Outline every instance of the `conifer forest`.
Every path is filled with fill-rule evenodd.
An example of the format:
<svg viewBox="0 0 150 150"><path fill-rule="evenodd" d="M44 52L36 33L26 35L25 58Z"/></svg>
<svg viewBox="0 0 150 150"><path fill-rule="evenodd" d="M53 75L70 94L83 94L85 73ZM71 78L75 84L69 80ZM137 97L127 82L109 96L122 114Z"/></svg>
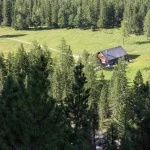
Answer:
<svg viewBox="0 0 150 150"><path fill-rule="evenodd" d="M1 25L6 26L11 26L18 30L22 29L26 29L30 27L34 27L36 28L41 26L45 26L51 28L84 28L82 29L91 28L94 30L99 27L104 28L109 28L120 27L122 20L126 24L125 26L128 33L142 34L144 30L149 33L148 26L149 28L150 9L149 11L150 5L150 0L0 0L0 21Z"/></svg>
<svg viewBox="0 0 150 150"><path fill-rule="evenodd" d="M10 52L7 56L0 52L0 150L150 150L150 78L144 79L141 70L137 71L132 83L128 81L126 68L128 62L121 57L111 70L113 72L110 80L106 79L103 70L105 70L99 61L96 54L90 54L88 51L84 50L79 58L75 58L72 52L71 47L63 37L59 45L60 53L54 57L47 46L42 46L35 41L31 50L25 48L23 44L17 49L15 53ZM131 34L140 35L145 34L147 38L150 37L150 0L0 0L0 27L6 26L14 28L16 30L27 30L30 28L37 30L43 28L49 29L68 28L66 29L78 28L86 30L91 29L95 31L101 28L122 28L124 38ZM98 65L101 67L100 73L95 69Z"/></svg>

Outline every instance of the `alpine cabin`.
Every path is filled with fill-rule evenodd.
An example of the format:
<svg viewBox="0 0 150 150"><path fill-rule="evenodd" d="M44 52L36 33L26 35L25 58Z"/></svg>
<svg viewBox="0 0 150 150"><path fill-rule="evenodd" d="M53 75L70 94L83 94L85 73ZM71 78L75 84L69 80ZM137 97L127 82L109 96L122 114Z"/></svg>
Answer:
<svg viewBox="0 0 150 150"><path fill-rule="evenodd" d="M112 48L105 50L101 51L96 54L98 54L98 58L99 58L102 64L109 65L107 64L111 65L116 63L120 57L124 57L125 59L125 61L128 57L128 55L126 51L120 46Z"/></svg>

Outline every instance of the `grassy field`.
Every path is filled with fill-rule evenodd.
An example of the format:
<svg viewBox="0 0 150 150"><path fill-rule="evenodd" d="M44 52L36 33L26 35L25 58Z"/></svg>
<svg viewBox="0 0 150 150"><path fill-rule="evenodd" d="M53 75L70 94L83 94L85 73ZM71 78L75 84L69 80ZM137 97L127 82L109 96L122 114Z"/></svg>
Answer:
<svg viewBox="0 0 150 150"><path fill-rule="evenodd" d="M77 54L81 55L83 50L86 50L91 53L96 53L99 51L117 46L121 46L127 51L131 58L134 58L134 61L128 65L127 71L127 75L131 83L136 73L139 69L142 71L144 79L147 80L150 71L144 69L150 67L150 41L147 41L145 36L144 35L138 36L132 35L126 39L125 44L122 43L122 38L120 29L101 29L97 31L93 32L90 30L71 29L69 30L65 29L47 30L46 29L35 31L34 30L16 31L15 30L11 28L1 27L0 30L0 52L4 52L2 53L6 54L9 52L15 52L20 45L21 41L26 42L31 42L36 41L40 44L44 45L45 44L50 48L59 49L59 47L62 37L64 38L71 47L73 54ZM111 78L112 71L105 71L104 73L107 79ZM31 49L32 45L28 43L24 43L24 47L27 49ZM58 54L58 52L53 52L54 55Z"/></svg>

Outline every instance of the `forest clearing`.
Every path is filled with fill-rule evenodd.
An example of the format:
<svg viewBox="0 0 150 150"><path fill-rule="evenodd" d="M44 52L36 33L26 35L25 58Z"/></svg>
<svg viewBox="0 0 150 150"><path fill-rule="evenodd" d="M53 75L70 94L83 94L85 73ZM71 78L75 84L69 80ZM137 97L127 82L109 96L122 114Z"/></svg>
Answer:
<svg viewBox="0 0 150 150"><path fill-rule="evenodd" d="M68 150L150 150L150 49L150 0L46 0L0 0L0 144L0 150Z"/></svg>
<svg viewBox="0 0 150 150"><path fill-rule="evenodd" d="M22 42L26 50L32 49L32 42L37 41L40 45L44 45L48 46L51 50L52 54L52 56L54 56L58 55L59 51L59 46L63 37L66 41L68 45L70 45L72 51L74 55L82 55L83 50L87 51L91 54L97 53L99 51L110 48L118 46L122 46L133 60L133 62L128 64L127 71L127 77L132 81L138 69L139 70L140 69L143 74L144 79L147 80L149 72L150 63L150 51L149 49L150 45L150 41L148 41L144 35L136 36L138 35L131 35L126 39L124 45L122 41L122 36L121 29L101 29L94 32L90 30L72 29L56 29L58 30L52 29L54 30L43 29L35 31L30 29L29 30L25 30L17 31L12 28L6 27L1 27L0 30L0 52L4 53L6 55L10 52L15 52ZM108 70L105 70L104 73L107 79L110 79L112 72Z"/></svg>

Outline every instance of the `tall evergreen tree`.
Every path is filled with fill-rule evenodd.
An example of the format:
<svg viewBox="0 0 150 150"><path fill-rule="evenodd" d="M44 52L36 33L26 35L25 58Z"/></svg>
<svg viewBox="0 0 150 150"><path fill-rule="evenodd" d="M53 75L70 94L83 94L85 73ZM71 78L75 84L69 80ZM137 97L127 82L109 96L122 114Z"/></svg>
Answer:
<svg viewBox="0 0 150 150"><path fill-rule="evenodd" d="M142 75L140 71L138 71L136 75L134 80L133 93L133 97L131 103L132 101L132 113L133 119L132 117L133 124L135 124L132 129L136 134L137 135L133 137L134 141L134 145L135 149L139 148L144 149L147 147L144 145L150 145L147 142L147 141L150 137L149 131L148 129L145 133L145 128L147 128L147 125L150 123L148 118L147 117L149 111L147 111L147 107L149 106L149 87L148 85L143 83L143 79ZM146 121L146 125L145 123ZM142 142L139 142L140 141Z"/></svg>
<svg viewBox="0 0 150 150"><path fill-rule="evenodd" d="M54 102L52 97L50 97L51 82L52 70L53 72L52 65L52 60L50 54L48 50L43 50L37 45L32 52L26 54L22 46L17 54L14 58L15 63L13 63L11 67L8 62L7 69L9 70L7 75L4 81L4 87L2 91L1 100L1 104L3 104L3 108L2 112L4 120L4 123L2 124L4 133L3 141L7 145L9 149L54 149L58 146L52 144L52 141L58 142L53 131L54 125L58 123L57 120L55 122L53 119L55 112ZM11 60L11 57L7 58ZM49 126L49 128L46 127Z"/></svg>
<svg viewBox="0 0 150 150"><path fill-rule="evenodd" d="M99 19L97 23L97 26L100 27L105 27L106 21L107 23L107 19L106 16L107 18L106 13L107 6L106 1L102 0L100 2L100 12Z"/></svg>
<svg viewBox="0 0 150 150"><path fill-rule="evenodd" d="M39 28L37 27L41 25L40 14L40 8L39 8L37 4L36 6L36 2L33 7L32 14L32 24L35 28L35 29Z"/></svg>
<svg viewBox="0 0 150 150"><path fill-rule="evenodd" d="M0 25L2 21L2 8L3 4L2 6L2 0L0 0Z"/></svg>
<svg viewBox="0 0 150 150"><path fill-rule="evenodd" d="M46 17L45 15L46 19L46 24L48 27L52 27L52 6L50 2L51 1L47 1L46 5L47 3L46 10Z"/></svg>
<svg viewBox="0 0 150 150"><path fill-rule="evenodd" d="M148 37L150 36L150 10L149 10L146 15L144 22L144 33L146 36L148 41Z"/></svg>
<svg viewBox="0 0 150 150"><path fill-rule="evenodd" d="M10 26L11 25L12 17L12 13L11 15L12 11L12 1L10 0L3 0L3 5L2 14L3 20L2 25L6 26Z"/></svg>
<svg viewBox="0 0 150 150"><path fill-rule="evenodd" d="M77 9L77 13L74 20L75 22L75 27L82 27L82 16L83 18L82 14L83 16L82 11L82 1Z"/></svg>
<svg viewBox="0 0 150 150"><path fill-rule="evenodd" d="M117 125L117 129L119 134L118 135L119 138L122 139L122 143L123 148L127 149L130 143L129 129L130 115L130 107L131 109L130 103L128 86L127 82L125 66L125 62L122 60L121 59L118 63L118 64L114 71L113 76L110 82L110 96L109 98L111 103L110 104L112 111L112 118Z"/></svg>
<svg viewBox="0 0 150 150"><path fill-rule="evenodd" d="M102 130L103 127L103 123L105 122L105 118L106 120L109 116L109 110L108 95L108 86L109 85L105 84L102 89L101 91L99 105L99 109L100 123L100 127Z"/></svg>
<svg viewBox="0 0 150 150"><path fill-rule="evenodd" d="M98 128L98 119L99 121L98 112L98 104L100 93L100 89L101 91L99 84L98 80L97 82L97 77L95 69L94 69L97 65L97 57L96 55L92 55L88 54L85 50L84 53L82 55L83 57L82 58L84 62L84 72L86 76L88 81L85 85L86 88L89 89L90 89L89 102L89 107L91 111L92 121L91 119L92 123L92 127L93 131L92 133L94 141L95 143L95 137L96 131Z"/></svg>
<svg viewBox="0 0 150 150"><path fill-rule="evenodd" d="M62 28L66 27L65 17L65 13L64 10L60 9L59 8L58 17L58 24L60 28Z"/></svg>
<svg viewBox="0 0 150 150"><path fill-rule="evenodd" d="M75 149L90 149L89 144L88 137L89 137L91 132L90 127L90 122L91 124L89 113L88 105L89 89L85 90L84 86L86 82L86 78L82 70L83 68L83 66L80 61L75 68L74 72L74 76L75 80L73 85L72 86L72 93L67 95L67 97L65 100L65 108L66 116L69 121L72 128L72 133L70 139L70 141Z"/></svg>
<svg viewBox="0 0 150 150"><path fill-rule="evenodd" d="M59 9L58 0L54 0L56 1L51 1L52 3L52 7L53 5L52 10L52 21L53 27L57 28L58 26L58 13Z"/></svg>
<svg viewBox="0 0 150 150"><path fill-rule="evenodd" d="M57 100L55 101L59 101L58 102L62 100L63 96L63 91L64 89L62 75L63 77L61 67L59 65L57 61L58 58L56 58L54 62L55 66L54 64L54 69L53 78L52 85L53 97Z"/></svg>
<svg viewBox="0 0 150 150"><path fill-rule="evenodd" d="M122 33L123 41L123 45L125 43L125 39L129 36L128 24L127 21L122 21L121 26Z"/></svg>
<svg viewBox="0 0 150 150"><path fill-rule="evenodd" d="M62 76L60 80L62 80L63 93L63 97L64 97L68 94L66 93L71 93L71 90L72 92L71 86L73 82L73 72L74 64L74 60L70 46L67 45L65 40L63 37L61 43L60 47L61 51L60 62L60 66L62 74Z"/></svg>

